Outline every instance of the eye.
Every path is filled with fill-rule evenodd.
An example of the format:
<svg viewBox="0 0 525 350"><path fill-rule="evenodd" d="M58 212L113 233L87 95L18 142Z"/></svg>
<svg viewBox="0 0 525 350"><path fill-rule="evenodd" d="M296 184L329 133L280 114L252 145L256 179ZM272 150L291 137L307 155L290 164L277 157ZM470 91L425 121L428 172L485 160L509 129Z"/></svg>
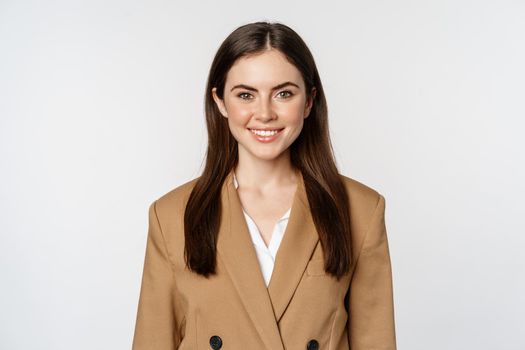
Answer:
<svg viewBox="0 0 525 350"><path fill-rule="evenodd" d="M287 98L293 96L293 93L292 92L288 90L285 90L278 93L281 97ZM284 95L281 94L286 94Z"/></svg>
<svg viewBox="0 0 525 350"><path fill-rule="evenodd" d="M237 96L242 99L245 100L249 99L249 98L245 96L251 96L251 94L244 92L240 93Z"/></svg>

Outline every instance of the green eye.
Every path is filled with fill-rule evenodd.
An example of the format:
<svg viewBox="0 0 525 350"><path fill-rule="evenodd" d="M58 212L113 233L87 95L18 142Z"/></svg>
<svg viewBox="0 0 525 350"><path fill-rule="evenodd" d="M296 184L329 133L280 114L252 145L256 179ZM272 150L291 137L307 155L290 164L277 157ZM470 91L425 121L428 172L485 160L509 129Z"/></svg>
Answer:
<svg viewBox="0 0 525 350"><path fill-rule="evenodd" d="M247 97L245 98L245 96L250 96L250 94L245 92L243 92L237 95L237 96L241 98L242 99L248 99Z"/></svg>
<svg viewBox="0 0 525 350"><path fill-rule="evenodd" d="M281 96L282 97L287 98L292 96L293 95L291 91L286 90L284 91L279 92L279 96L280 94ZM283 94L285 94L285 96L281 95Z"/></svg>

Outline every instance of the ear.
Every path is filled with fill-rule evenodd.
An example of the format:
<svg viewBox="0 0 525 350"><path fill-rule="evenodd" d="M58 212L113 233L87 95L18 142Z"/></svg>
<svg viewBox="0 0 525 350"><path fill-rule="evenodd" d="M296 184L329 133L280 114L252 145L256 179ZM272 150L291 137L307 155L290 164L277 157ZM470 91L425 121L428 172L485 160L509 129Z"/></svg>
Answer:
<svg viewBox="0 0 525 350"><path fill-rule="evenodd" d="M316 95L316 91L317 91L315 87L312 87L311 92L306 104L304 114L304 118L308 117L310 113L311 109L313 105L313 101L314 101Z"/></svg>
<svg viewBox="0 0 525 350"><path fill-rule="evenodd" d="M212 96L220 112L223 116L227 118L227 113L224 102L221 98L219 98L216 92L216 87L212 88Z"/></svg>

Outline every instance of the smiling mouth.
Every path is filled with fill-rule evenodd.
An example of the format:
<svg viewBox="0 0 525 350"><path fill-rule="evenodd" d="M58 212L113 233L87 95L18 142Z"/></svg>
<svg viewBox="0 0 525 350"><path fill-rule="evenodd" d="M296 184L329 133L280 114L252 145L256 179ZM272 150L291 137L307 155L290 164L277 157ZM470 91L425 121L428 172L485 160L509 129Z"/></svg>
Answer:
<svg viewBox="0 0 525 350"><path fill-rule="evenodd" d="M254 134L260 136L273 136L285 129L284 128L276 129L253 129L247 128Z"/></svg>

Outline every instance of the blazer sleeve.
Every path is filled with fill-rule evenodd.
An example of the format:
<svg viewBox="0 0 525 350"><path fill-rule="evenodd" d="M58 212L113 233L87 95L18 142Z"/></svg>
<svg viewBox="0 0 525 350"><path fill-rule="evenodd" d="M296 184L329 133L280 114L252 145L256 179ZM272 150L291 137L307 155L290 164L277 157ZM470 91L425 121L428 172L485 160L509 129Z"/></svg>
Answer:
<svg viewBox="0 0 525 350"><path fill-rule="evenodd" d="M177 348L180 342L180 335L176 331L175 300L175 286L172 266L156 212L156 201L149 206L149 225L141 286L133 341L132 350L173 350Z"/></svg>
<svg viewBox="0 0 525 350"><path fill-rule="evenodd" d="M385 199L380 193L378 202L372 217L357 260L349 291L349 310L348 331L350 350L396 350L392 277L391 265L385 223Z"/></svg>

